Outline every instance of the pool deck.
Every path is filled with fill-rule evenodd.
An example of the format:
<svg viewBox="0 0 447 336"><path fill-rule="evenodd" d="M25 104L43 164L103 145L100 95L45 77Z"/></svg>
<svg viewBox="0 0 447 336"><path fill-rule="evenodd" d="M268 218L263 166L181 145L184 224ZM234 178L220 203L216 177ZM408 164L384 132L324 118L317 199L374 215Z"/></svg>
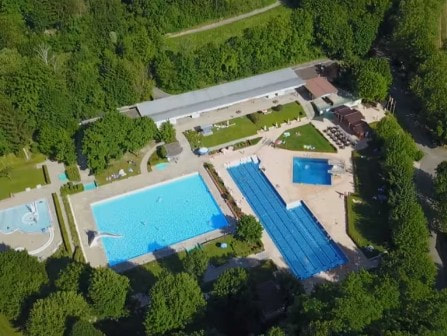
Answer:
<svg viewBox="0 0 447 336"><path fill-rule="evenodd" d="M345 199L344 195L354 191L354 184L351 159L352 148L346 148L335 153L326 153L291 151L272 147L269 143L277 138L282 133L274 132L270 136L254 146L235 151L228 151L224 154L217 154L210 160L244 213L255 215L248 203L227 171L226 166L234 164L244 158L257 156L266 175L285 203L291 206L300 201L304 201L328 233L341 249L348 259L348 263L338 268L325 272L320 273L304 281L305 288L310 289L317 283L328 281L336 281L346 276L349 272L365 268L370 268L376 266L376 261L368 260L347 234L346 222ZM292 183L293 168L292 163L294 157L323 158L344 162L345 168L345 173L337 177L333 177L331 186L306 185ZM273 244L271 258L280 268L288 268L284 259L264 230L263 241L267 248ZM325 119L324 121L311 121L317 128L322 130L333 123Z"/></svg>
<svg viewBox="0 0 447 336"><path fill-rule="evenodd" d="M106 266L107 260L101 239L96 247L88 247L88 231L98 231L93 216L90 204L103 200L130 192L156 184L167 182L173 179L199 172L220 208L230 224L233 224L231 212L221 197L217 189L199 160L198 162L188 164L185 162L173 163L164 170L160 171L155 170L149 174L140 175L120 181L115 182L101 187L92 192L86 192L73 195L69 197L84 255L89 262L93 267ZM231 227L213 231L173 245L169 247L153 253L148 253L125 262L114 266L113 268L118 271L123 271L138 265L143 264L179 251L191 248L197 245L219 237L231 231Z"/></svg>

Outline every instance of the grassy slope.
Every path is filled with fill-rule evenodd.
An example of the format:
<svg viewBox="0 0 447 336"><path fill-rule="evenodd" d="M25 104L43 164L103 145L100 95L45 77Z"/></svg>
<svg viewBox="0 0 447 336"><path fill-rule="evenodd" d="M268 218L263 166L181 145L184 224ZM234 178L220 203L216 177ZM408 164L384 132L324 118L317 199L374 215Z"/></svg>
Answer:
<svg viewBox="0 0 447 336"><path fill-rule="evenodd" d="M9 336L20 336L23 334L22 333L17 331L14 329L6 318L6 317L0 314L0 335Z"/></svg>
<svg viewBox="0 0 447 336"><path fill-rule="evenodd" d="M9 197L10 193L15 193L23 191L28 187L35 188L37 184L45 184L44 174L42 168L36 169L35 165L45 160L45 157L41 154L32 154L31 158L28 162L23 158L11 154L6 156L0 157L0 169L7 167L11 167L10 177L0 177L0 199Z"/></svg>
<svg viewBox="0 0 447 336"><path fill-rule="evenodd" d="M290 14L290 10L282 6L279 6L266 12L229 24L205 31L173 38L166 38L165 44L168 49L175 51L179 51L185 48L190 49L196 49L207 44L212 42L218 44L228 39L233 36L237 36L242 35L244 29L259 25L266 25L271 18L278 17L278 19Z"/></svg>
<svg viewBox="0 0 447 336"><path fill-rule="evenodd" d="M315 147L314 151L319 152L326 152L333 153L337 151L312 124L307 124L285 131L290 133L290 137L284 137L284 134L278 138L285 142L277 147L285 149L291 150L308 151L302 146L309 145Z"/></svg>
<svg viewBox="0 0 447 336"><path fill-rule="evenodd" d="M354 151L353 155L353 159L355 171L355 182L356 194L349 197L347 206L348 218L348 233L354 241L359 247L374 246L378 251L383 251L389 238L389 234L387 224L387 217L386 204L373 199L378 193L378 188L382 187L384 183L380 178L378 173L380 170L380 164L378 158L370 153L371 152L366 150L359 153Z"/></svg>
<svg viewBox="0 0 447 336"><path fill-rule="evenodd" d="M440 38L441 44L447 42L447 1L445 1L445 3L442 9L442 11L440 21Z"/></svg>

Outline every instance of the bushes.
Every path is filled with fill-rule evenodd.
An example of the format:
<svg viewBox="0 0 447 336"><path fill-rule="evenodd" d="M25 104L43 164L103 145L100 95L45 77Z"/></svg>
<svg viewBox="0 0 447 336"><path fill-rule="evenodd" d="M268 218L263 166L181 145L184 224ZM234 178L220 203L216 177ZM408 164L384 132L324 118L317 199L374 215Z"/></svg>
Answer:
<svg viewBox="0 0 447 336"><path fill-rule="evenodd" d="M79 182L81 180L80 175L78 168L75 164L67 166L65 171L68 178L71 181Z"/></svg>
<svg viewBox="0 0 447 336"><path fill-rule="evenodd" d="M257 123L259 120L260 119L259 112L256 112L252 113L248 115L247 114L248 119L254 123L254 124L258 124Z"/></svg>
<svg viewBox="0 0 447 336"><path fill-rule="evenodd" d="M165 159L167 156L167 151L165 146L163 144L162 146L158 146L157 149L157 154L160 158Z"/></svg>
<svg viewBox="0 0 447 336"><path fill-rule="evenodd" d="M84 191L84 188L83 184L74 184L71 182L69 182L60 187L60 191L62 196L70 195L71 194L75 194Z"/></svg>
<svg viewBox="0 0 447 336"><path fill-rule="evenodd" d="M204 165L205 168L208 172L213 180L213 181L221 194L222 198L224 199L236 218L240 218L243 214L242 211L236 203L236 202L227 189L223 181L217 173L214 167L211 163L206 162Z"/></svg>
<svg viewBox="0 0 447 336"><path fill-rule="evenodd" d="M280 111L283 109L283 105L279 104L277 105L272 107L272 110L275 111L279 112Z"/></svg>
<svg viewBox="0 0 447 336"><path fill-rule="evenodd" d="M72 255L72 251L69 236L67 231L65 222L63 216L61 206L58 197L56 193L52 194L53 201L55 206L56 214L61 232L62 237L65 249L69 255Z"/></svg>
<svg viewBox="0 0 447 336"><path fill-rule="evenodd" d="M46 185L47 184L51 184L51 179L49 174L47 165L42 165L43 172Z"/></svg>
<svg viewBox="0 0 447 336"><path fill-rule="evenodd" d="M237 224L236 230L236 234L238 238L242 240L247 242L254 243L259 242L262 236L263 227L255 217L251 215L242 215Z"/></svg>

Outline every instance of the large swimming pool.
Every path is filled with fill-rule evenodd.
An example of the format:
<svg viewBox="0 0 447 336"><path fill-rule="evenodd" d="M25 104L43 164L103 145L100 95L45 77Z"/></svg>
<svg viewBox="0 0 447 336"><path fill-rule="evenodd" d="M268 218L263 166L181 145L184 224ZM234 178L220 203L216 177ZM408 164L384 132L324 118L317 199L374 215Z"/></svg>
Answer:
<svg viewBox="0 0 447 336"><path fill-rule="evenodd" d="M327 233L304 203L297 207L288 210L279 195L259 168L258 164L251 162L228 168L230 174L267 231L294 274L298 277L304 279L320 272L328 270L344 264L347 260L344 254Z"/></svg>
<svg viewBox="0 0 447 336"><path fill-rule="evenodd" d="M312 184L317 185L331 185L331 175L328 171L333 167L329 164L327 159L323 159L303 158L295 157L293 160L293 182L296 183Z"/></svg>
<svg viewBox="0 0 447 336"><path fill-rule="evenodd" d="M153 186L114 198L92 204L92 209L98 230L102 233L109 233L121 236L116 238L106 237L102 239L109 265L115 265L141 255L161 249L171 245L220 228L227 226L227 221L199 173L188 176L162 184Z"/></svg>
<svg viewBox="0 0 447 336"><path fill-rule="evenodd" d="M3 210L0 210L0 232L7 234L11 233L15 231L20 231L28 233L35 233L46 232L51 225L52 221L48 205L46 199L39 199L39 200Z"/></svg>

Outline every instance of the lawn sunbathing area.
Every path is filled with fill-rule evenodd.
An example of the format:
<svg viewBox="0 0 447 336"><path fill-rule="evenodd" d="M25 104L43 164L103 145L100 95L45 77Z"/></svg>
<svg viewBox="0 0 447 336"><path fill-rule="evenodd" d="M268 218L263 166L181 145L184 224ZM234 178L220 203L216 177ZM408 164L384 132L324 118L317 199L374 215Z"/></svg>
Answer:
<svg viewBox="0 0 447 336"><path fill-rule="evenodd" d="M348 233L355 243L364 251L367 256L371 256L376 254L385 250L389 239L389 233L387 223L386 199L383 193L384 183L379 176L380 168L378 157L373 155L370 150L365 150L360 152L353 152L353 160L355 172L355 187L356 193L348 197L347 202L348 224ZM371 251L367 246L372 246L376 251Z"/></svg>
<svg viewBox="0 0 447 336"><path fill-rule="evenodd" d="M290 10L289 10L283 6L279 6L270 10L248 18L209 30L172 38L166 37L165 44L168 49L175 51L179 51L185 48L192 50L202 47L209 43L214 43L218 44L234 36L241 36L246 28L249 28L255 26L267 24L272 18L276 17L279 19L284 18L288 15L290 15ZM274 1L267 1L266 6Z"/></svg>
<svg viewBox="0 0 447 336"><path fill-rule="evenodd" d="M123 179L128 177L133 176L140 174L140 164L143 157L145 153L140 153L137 155L128 152L119 160L115 160L111 162L108 168L96 174L95 175L95 179L98 186L110 183L114 181ZM120 171L126 175L121 174L120 176Z"/></svg>
<svg viewBox="0 0 447 336"><path fill-rule="evenodd" d="M281 142L276 146L288 150L299 151L310 151L321 152L334 153L337 151L321 133L310 123L305 125L290 129L285 132L276 140Z"/></svg>
<svg viewBox="0 0 447 336"><path fill-rule="evenodd" d="M256 112L250 115L237 118L221 123L213 125L213 135L203 136L197 131L195 135L194 140L198 139L197 143L192 141L186 133L185 135L189 140L192 148L199 147L213 147L247 137L255 135L257 131L266 127L271 127L306 116L301 106L296 101L282 106L279 111L269 110L269 113L265 114L261 112Z"/></svg>
<svg viewBox="0 0 447 336"><path fill-rule="evenodd" d="M27 187L34 188L39 184L44 185L45 181L44 173L42 168L35 168L36 164L43 162L45 160L45 156L41 154L28 154L31 156L29 160L12 154L6 156L0 157L0 186L1 184L0 193L0 199L9 198L11 193L16 193L24 191Z"/></svg>

